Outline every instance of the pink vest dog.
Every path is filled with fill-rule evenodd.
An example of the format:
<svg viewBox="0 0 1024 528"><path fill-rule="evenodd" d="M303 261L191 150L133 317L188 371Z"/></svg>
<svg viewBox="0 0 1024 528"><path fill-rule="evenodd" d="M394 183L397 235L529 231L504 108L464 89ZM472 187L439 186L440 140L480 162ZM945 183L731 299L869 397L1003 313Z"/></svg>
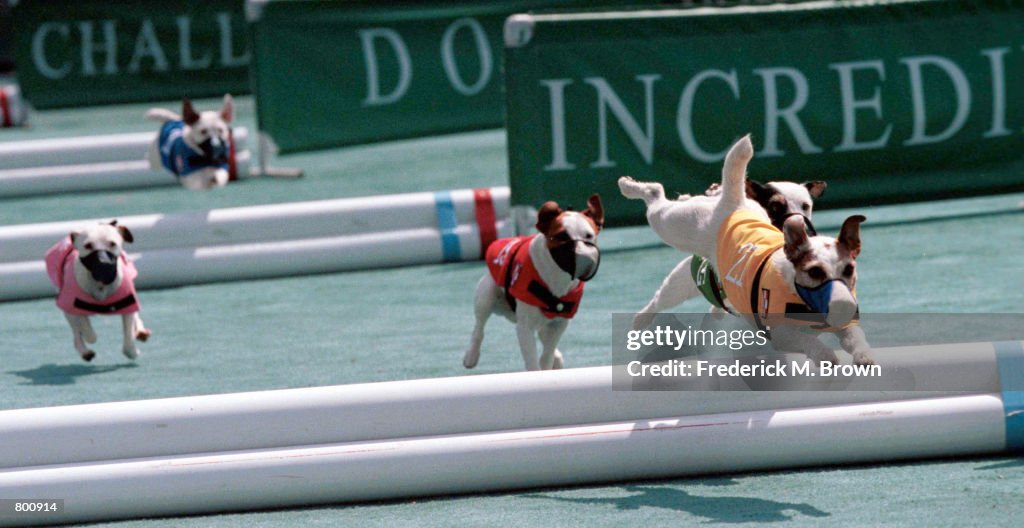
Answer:
<svg viewBox="0 0 1024 528"><path fill-rule="evenodd" d="M110 296L101 302L84 291L75 280L73 263L78 257L78 252L69 237L63 239L49 249L45 256L47 272L51 281L58 289L56 304L63 311L74 315L87 316L100 314L105 315L120 315L138 312L140 308L136 295L134 281L138 273L134 264L122 253L119 257L122 261L124 271L120 287Z"/></svg>

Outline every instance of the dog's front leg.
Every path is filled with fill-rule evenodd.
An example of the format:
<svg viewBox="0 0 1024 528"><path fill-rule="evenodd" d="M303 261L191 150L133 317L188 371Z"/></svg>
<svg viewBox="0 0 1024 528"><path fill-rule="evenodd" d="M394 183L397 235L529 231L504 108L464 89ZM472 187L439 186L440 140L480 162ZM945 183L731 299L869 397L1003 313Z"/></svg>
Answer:
<svg viewBox="0 0 1024 528"><path fill-rule="evenodd" d="M122 314L123 334L123 346L122 351L125 357L133 360L137 358L139 354L135 341L137 333L136 322L136 313Z"/></svg>
<svg viewBox="0 0 1024 528"><path fill-rule="evenodd" d="M560 369L565 365L561 352L556 348L568 325L568 319L557 317L539 328L538 333L543 348L540 360L540 368L545 370L554 369Z"/></svg>
<svg viewBox="0 0 1024 528"><path fill-rule="evenodd" d="M540 370L535 336L536 330L544 317L541 313L538 308L522 303L518 304L516 314L516 332L526 370Z"/></svg>
<svg viewBox="0 0 1024 528"><path fill-rule="evenodd" d="M844 350L851 354L853 359L853 363L857 365L874 365L875 362L871 355L871 348L866 339L866 336L862 328L858 325L852 325L838 333L840 344Z"/></svg>
<svg viewBox="0 0 1024 528"><path fill-rule="evenodd" d="M771 344L776 350L803 353L818 366L823 362L838 364L838 359L834 351L822 342L816 335L806 333L798 326L783 325L771 328Z"/></svg>
<svg viewBox="0 0 1024 528"><path fill-rule="evenodd" d="M633 322L633 329L638 330L646 328L652 323L656 314L675 307L689 299L698 296L700 292L690 272L693 257L691 256L682 260L666 277L648 304L635 315Z"/></svg>
<svg viewBox="0 0 1024 528"><path fill-rule="evenodd" d="M96 336L87 317L65 313L66 318L72 331L74 347L84 361L90 361L95 357L95 353L86 346L86 343L95 343Z"/></svg>

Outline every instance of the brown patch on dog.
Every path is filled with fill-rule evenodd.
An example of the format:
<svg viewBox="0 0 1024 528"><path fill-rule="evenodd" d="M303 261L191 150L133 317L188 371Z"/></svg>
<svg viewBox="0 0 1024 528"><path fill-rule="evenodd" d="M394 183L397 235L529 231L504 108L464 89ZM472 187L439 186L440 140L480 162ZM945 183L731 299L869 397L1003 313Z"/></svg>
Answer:
<svg viewBox="0 0 1024 528"><path fill-rule="evenodd" d="M146 342L151 335L151 331L147 329L137 332L136 337L137 340L142 342Z"/></svg>
<svg viewBox="0 0 1024 528"><path fill-rule="evenodd" d="M827 183L824 181L809 181L802 184L808 191L811 197L815 199L821 197L824 193L827 187Z"/></svg>
<svg viewBox="0 0 1024 528"><path fill-rule="evenodd" d="M549 201L542 205L538 212L538 219L535 226L537 230L550 236L550 231L558 217L564 212L557 202Z"/></svg>
<svg viewBox="0 0 1024 528"><path fill-rule="evenodd" d="M604 215L603 206L599 194L595 193L588 198L588 207L581 213L590 221L594 228L595 233L599 232L603 227L604 221Z"/></svg>
<svg viewBox="0 0 1024 528"><path fill-rule="evenodd" d="M860 224L866 220L866 217L862 215L854 215L849 217L844 221L837 239L841 247L848 251L849 255L855 259L859 254L861 250L860 228Z"/></svg>

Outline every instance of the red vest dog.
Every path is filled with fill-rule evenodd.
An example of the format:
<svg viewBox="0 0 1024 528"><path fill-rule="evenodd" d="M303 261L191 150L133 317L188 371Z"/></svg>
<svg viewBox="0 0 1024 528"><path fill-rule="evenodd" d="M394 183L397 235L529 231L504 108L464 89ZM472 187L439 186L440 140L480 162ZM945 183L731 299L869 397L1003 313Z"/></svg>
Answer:
<svg viewBox="0 0 1024 528"><path fill-rule="evenodd" d="M516 324L516 331L526 370L562 368L564 361L557 345L571 318L575 315L582 297L584 284L596 274L601 259L596 240L605 220L599 195L595 194L588 199L588 207L581 212L562 210L557 203L549 201L540 208L536 227L541 234L497 240L488 247L486 257L489 270L478 282L475 298L476 323L463 362L465 368L473 368L478 362L484 327L491 314L498 313ZM538 358L536 342L539 337L543 351Z"/></svg>

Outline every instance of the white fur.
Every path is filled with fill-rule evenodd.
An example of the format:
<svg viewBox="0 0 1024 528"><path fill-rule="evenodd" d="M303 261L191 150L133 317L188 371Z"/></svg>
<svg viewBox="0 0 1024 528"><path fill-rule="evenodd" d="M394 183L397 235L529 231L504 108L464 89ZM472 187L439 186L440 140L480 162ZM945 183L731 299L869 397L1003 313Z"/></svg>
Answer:
<svg viewBox="0 0 1024 528"><path fill-rule="evenodd" d="M711 197L695 197L673 201L665 200L662 186L657 183L641 183L626 177L619 179L620 191L628 198L643 198L647 204L647 219L656 233L673 247L708 259L717 271L717 235L724 221L737 210L752 210L769 221L763 206L746 197L745 182L746 168L754 153L750 138L746 136L740 139L729 151L724 162L720 195ZM672 271L645 310L645 314L633 322L639 324L652 317L651 312L700 294L689 277L689 261L684 261ZM772 330L772 343L778 350L803 352L816 361L838 362L834 352L813 335L795 326L782 326ZM840 264L835 247L835 239L817 236L810 237L804 249L811 252L830 278L836 276ZM856 301L846 287L834 287L827 322L833 327L842 327L850 321L856 310ZM860 325L852 325L838 333L841 346L850 353L857 364L871 364L870 349ZM782 272L791 288L797 273L781 249L771 257ZM797 199L790 206L802 207L802 199Z"/></svg>
<svg viewBox="0 0 1024 528"><path fill-rule="evenodd" d="M490 273L485 273L477 283L474 306L475 322L470 345L464 354L463 365L467 368L474 368L478 362L486 323L492 314L500 314L516 325L516 333L526 370L557 369L564 367L564 358L557 346L570 321L562 317L547 318L539 308L523 302L517 302L514 312L506 300L504 289L495 282ZM580 281L558 267L546 245L546 235L542 233L534 236L529 242L528 251L539 276L554 296L562 297L578 285ZM560 218L567 233L574 239L596 241L597 234L592 225L577 212L564 212ZM596 262L596 248L587 247L581 250L577 244L577 270L583 262ZM537 342L538 338L541 344L540 356L538 358Z"/></svg>
<svg viewBox="0 0 1024 528"><path fill-rule="evenodd" d="M87 293L102 302L120 287L124 271L124 265L120 257L123 251L124 239L117 227L110 224L100 224L84 230L72 233L72 240L79 253L73 264L74 277L79 286ZM90 273L81 262L80 258L89 255L95 248L101 248L114 254L117 258L117 276L111 284L106 285L94 280ZM90 323L90 317L64 313L72 332L74 348L85 361L91 360L96 354L86 345L95 343L97 339L95 332ZM123 354L130 359L136 359L140 353L135 340L145 341L152 333L145 327L139 312L122 315L123 342L122 347Z"/></svg>
<svg viewBox="0 0 1024 528"><path fill-rule="evenodd" d="M218 135L225 143L229 141L229 124L233 120L234 110L233 99L230 94L225 94L221 111L203 111L199 113L199 120L192 125L186 125L183 131L183 137L186 144L199 153L199 144L212 135ZM178 178L183 186L191 190L202 190L225 186L229 179L228 171L221 168L207 167ZM150 144L146 158L149 162L151 170L165 171L161 159L159 141L159 136ZM182 116L169 110L158 108L152 108L146 112L145 118L161 122L182 120Z"/></svg>

